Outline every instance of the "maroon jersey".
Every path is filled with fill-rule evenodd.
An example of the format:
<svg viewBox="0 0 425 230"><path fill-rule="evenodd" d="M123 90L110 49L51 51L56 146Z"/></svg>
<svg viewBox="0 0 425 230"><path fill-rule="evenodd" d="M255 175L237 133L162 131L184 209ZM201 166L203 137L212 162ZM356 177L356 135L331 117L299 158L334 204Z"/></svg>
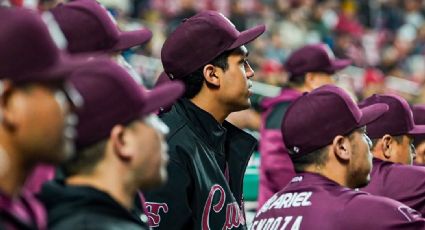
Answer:
<svg viewBox="0 0 425 230"><path fill-rule="evenodd" d="M425 216L425 167L418 166L404 165L388 162L375 158L373 161L373 166L371 174L371 180L367 187L360 189L372 194L387 197L398 201L412 208L421 212L422 216Z"/></svg>
<svg viewBox="0 0 425 230"><path fill-rule="evenodd" d="M11 198L5 194L0 191L0 228L7 230L24 230L28 229L35 230L42 230L46 229L47 223L47 218L45 210L41 203L30 193L26 191L23 191L20 196L15 198Z"/></svg>
<svg viewBox="0 0 425 230"><path fill-rule="evenodd" d="M373 229L425 229L425 219L422 218L420 213L394 200L388 198L375 196L361 191L356 191L342 187L336 183L320 175L311 173L301 173L294 177L288 186L268 200L262 208L258 211L251 227L252 230L263 229L289 229L293 230L298 229L314 229L329 230L342 229L346 230Z"/></svg>

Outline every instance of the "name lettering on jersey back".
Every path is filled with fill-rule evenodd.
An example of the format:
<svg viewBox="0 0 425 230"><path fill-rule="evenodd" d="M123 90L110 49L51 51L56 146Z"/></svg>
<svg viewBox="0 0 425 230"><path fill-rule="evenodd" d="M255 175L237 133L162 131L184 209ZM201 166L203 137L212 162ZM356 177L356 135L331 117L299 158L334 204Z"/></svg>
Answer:
<svg viewBox="0 0 425 230"><path fill-rule="evenodd" d="M251 230L284 230L288 229L293 230L299 230L301 226L303 218L302 216L286 216L284 217L270 218L262 219L254 221L250 229Z"/></svg>
<svg viewBox="0 0 425 230"><path fill-rule="evenodd" d="M307 192L303 192L285 193L279 196L275 195L266 202L263 206L257 213L257 217L262 213L266 212L267 210L274 209L290 208L303 207L311 206L312 204L310 200L310 196L311 197L313 193L310 191L305 191Z"/></svg>

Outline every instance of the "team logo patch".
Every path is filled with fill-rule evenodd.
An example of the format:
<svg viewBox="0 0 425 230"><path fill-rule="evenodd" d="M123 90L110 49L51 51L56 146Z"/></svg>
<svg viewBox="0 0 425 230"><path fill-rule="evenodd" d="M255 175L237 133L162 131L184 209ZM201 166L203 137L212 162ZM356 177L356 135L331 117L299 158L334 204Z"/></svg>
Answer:
<svg viewBox="0 0 425 230"><path fill-rule="evenodd" d="M148 212L147 214L151 227L158 227L161 221L161 213L160 215L161 209L163 213L168 213L169 209L167 204L165 203L146 202L145 204Z"/></svg>

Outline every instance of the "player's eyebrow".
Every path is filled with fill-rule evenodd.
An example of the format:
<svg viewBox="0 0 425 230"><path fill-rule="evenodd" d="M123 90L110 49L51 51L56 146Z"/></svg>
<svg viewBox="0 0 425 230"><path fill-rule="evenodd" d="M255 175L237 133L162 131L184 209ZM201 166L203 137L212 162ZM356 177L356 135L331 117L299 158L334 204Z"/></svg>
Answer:
<svg viewBox="0 0 425 230"><path fill-rule="evenodd" d="M245 57L241 57L239 61L238 60L238 64L241 64L248 61L248 59L245 55Z"/></svg>

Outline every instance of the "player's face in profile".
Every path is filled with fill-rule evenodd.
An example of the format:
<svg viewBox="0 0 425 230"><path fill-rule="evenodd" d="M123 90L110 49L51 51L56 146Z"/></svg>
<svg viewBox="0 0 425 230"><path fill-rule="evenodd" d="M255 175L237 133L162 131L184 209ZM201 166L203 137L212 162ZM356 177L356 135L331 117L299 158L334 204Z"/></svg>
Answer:
<svg viewBox="0 0 425 230"><path fill-rule="evenodd" d="M416 152L415 162L418 164L424 165L425 163L425 141L421 142L418 146L417 144L415 151L416 149L415 154Z"/></svg>
<svg viewBox="0 0 425 230"><path fill-rule="evenodd" d="M220 91L221 89L220 99L231 111L231 112L243 110L249 108L251 104L250 99L251 93L250 89L252 85L252 83L250 79L254 76L254 72L248 62L247 56L248 52L244 46L242 46L243 53L236 53L229 55L228 60L228 69L222 73L223 77L220 83Z"/></svg>
<svg viewBox="0 0 425 230"><path fill-rule="evenodd" d="M314 73L314 74L310 83L312 89L315 89L327 84L334 84L335 82L335 78L332 74L322 73Z"/></svg>
<svg viewBox="0 0 425 230"><path fill-rule="evenodd" d="M365 132L365 128L361 128L353 132L351 136L351 142L352 158L349 164L349 171L347 180L351 188L358 188L363 187L369 183L370 179L370 173L372 166L372 155L370 151L371 143L369 138Z"/></svg>
<svg viewBox="0 0 425 230"><path fill-rule="evenodd" d="M166 133L168 133L168 127L155 115L150 115L142 120L134 122L131 126L127 128L128 135L126 140L130 150L136 154L133 163L134 173L135 171L134 177L139 188L145 189L157 186L163 183L167 180L167 172L166 168L168 161L168 148L164 138Z"/></svg>
<svg viewBox="0 0 425 230"><path fill-rule="evenodd" d="M17 133L17 146L31 158L36 161L40 161L57 164L63 161L72 154L75 130L76 120L69 98L61 86L54 84L30 84L23 86L15 98L16 106L18 107L19 125Z"/></svg>
<svg viewBox="0 0 425 230"><path fill-rule="evenodd" d="M394 157L390 160L393 162L397 163L410 165L412 164L415 157L415 153L416 153L415 149L413 146L413 138L407 135L403 135L401 139L401 142L393 141L394 154L395 152Z"/></svg>

